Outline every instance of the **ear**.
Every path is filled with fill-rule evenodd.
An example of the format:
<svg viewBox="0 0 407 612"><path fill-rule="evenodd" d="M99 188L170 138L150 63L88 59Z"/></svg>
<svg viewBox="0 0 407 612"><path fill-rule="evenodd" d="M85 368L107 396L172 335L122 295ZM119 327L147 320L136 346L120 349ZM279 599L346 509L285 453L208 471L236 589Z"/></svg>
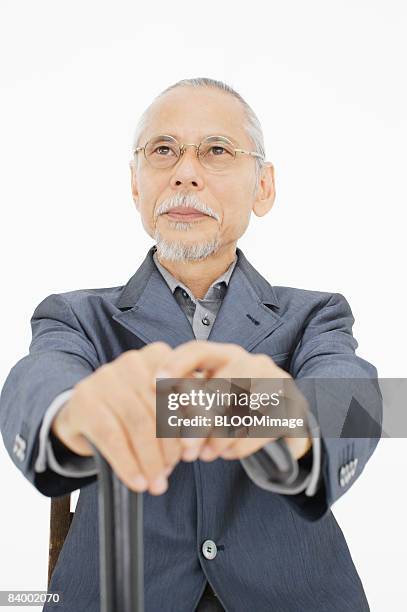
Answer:
<svg viewBox="0 0 407 612"><path fill-rule="evenodd" d="M265 162L260 175L259 184L253 205L253 212L259 217L264 216L273 206L275 199L275 189L274 168L271 162Z"/></svg>
<svg viewBox="0 0 407 612"><path fill-rule="evenodd" d="M138 211L139 209L139 196L137 184L137 162L134 160L129 161L129 165L131 173L131 184L132 196L137 209Z"/></svg>

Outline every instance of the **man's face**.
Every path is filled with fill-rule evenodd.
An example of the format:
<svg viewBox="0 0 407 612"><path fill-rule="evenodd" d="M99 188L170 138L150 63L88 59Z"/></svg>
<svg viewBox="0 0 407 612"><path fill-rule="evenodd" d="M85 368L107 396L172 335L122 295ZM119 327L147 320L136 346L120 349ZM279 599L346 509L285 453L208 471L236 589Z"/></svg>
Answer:
<svg viewBox="0 0 407 612"><path fill-rule="evenodd" d="M172 259L187 260L204 258L218 251L222 247L233 246L246 230L252 209L258 217L264 215L271 207L274 200L273 166L266 167L258 189L255 193L255 157L239 154L228 169L216 170L204 168L197 157L195 147L188 147L174 166L167 168L154 168L148 164L142 152L138 153L139 158L132 166L132 192L145 229L157 243L158 250ZM234 142L234 147L252 151L253 145L244 128L246 120L243 108L239 101L229 94L215 89L180 87L169 92L155 102L150 110L147 124L138 143L142 147L151 138L160 135L171 135L181 143L200 143L204 137L216 135L225 136ZM203 210L207 213L192 217L177 217L167 211L178 206Z"/></svg>

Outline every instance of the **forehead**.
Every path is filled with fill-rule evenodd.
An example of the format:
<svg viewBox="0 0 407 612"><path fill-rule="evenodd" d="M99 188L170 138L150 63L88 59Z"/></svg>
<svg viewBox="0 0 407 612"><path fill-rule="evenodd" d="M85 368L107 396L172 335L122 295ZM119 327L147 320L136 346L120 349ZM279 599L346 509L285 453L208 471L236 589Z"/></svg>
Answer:
<svg viewBox="0 0 407 612"><path fill-rule="evenodd" d="M142 140L147 140L153 136L160 134L169 134L184 142L198 142L208 135L223 135L242 145L250 146L250 140L245 130L244 126L246 119L244 110L241 102L230 94L211 88L204 88L180 87L169 92L153 103L148 112L147 121L142 134Z"/></svg>

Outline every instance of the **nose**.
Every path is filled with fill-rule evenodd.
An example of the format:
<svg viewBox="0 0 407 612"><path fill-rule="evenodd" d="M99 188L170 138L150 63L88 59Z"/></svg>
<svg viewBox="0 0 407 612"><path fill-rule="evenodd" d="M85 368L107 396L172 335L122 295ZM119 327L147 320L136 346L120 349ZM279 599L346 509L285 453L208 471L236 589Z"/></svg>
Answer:
<svg viewBox="0 0 407 612"><path fill-rule="evenodd" d="M204 182L202 174L203 168L197 157L196 148L187 146L174 167L170 182L172 188L177 189L181 187L185 188L187 187L196 190L201 190L204 186Z"/></svg>

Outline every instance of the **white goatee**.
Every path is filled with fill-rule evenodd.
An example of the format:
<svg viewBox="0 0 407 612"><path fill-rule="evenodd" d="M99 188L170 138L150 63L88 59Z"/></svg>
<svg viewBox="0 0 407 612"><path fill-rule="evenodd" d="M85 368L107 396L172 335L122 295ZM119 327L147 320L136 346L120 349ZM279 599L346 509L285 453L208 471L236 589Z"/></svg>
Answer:
<svg viewBox="0 0 407 612"><path fill-rule="evenodd" d="M181 240L165 240L155 225L154 240L156 241L157 253L160 259L176 262L196 261L204 259L217 252L221 244L221 242L218 234L210 240L202 242L196 242L192 244L187 244ZM219 215L210 208L204 203L194 194L189 194L178 192L172 196L161 203L155 214L155 220L161 214L165 213L176 207L182 207L193 208L215 218L219 222ZM170 226L174 229L183 232L191 230L194 222L173 221Z"/></svg>

